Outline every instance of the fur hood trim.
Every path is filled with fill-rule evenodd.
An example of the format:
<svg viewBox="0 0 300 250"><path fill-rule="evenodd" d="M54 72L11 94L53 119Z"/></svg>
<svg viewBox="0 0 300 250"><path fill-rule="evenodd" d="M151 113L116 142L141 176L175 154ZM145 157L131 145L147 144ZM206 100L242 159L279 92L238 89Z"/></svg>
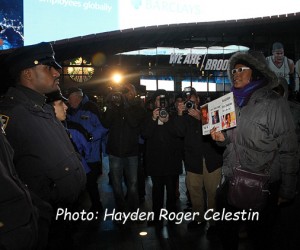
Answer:
<svg viewBox="0 0 300 250"><path fill-rule="evenodd" d="M238 52L231 56L229 62L228 75L231 82L232 84L233 82L233 76L231 72L232 70L239 61L242 61L247 62L250 68L254 69L262 74L267 79L268 83L268 87L272 89L278 85L278 81L277 77L274 72L271 71L268 66L266 60L264 56L261 52L255 51L251 51L253 52Z"/></svg>

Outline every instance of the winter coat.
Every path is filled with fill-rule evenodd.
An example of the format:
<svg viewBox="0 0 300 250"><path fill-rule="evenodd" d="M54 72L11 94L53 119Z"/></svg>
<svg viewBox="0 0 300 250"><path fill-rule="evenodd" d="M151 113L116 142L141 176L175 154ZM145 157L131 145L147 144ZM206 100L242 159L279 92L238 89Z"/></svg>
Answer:
<svg viewBox="0 0 300 250"><path fill-rule="evenodd" d="M89 142L91 150L91 153L85 157L86 163L93 163L101 161L101 145L102 139L107 133L107 129L104 128L100 120L100 113L98 108L94 102L90 101L87 96L84 96L82 101L77 109L68 108L67 120L81 124L91 135L91 139Z"/></svg>
<svg viewBox="0 0 300 250"><path fill-rule="evenodd" d="M278 78L270 71L264 61L258 60L249 54L237 53L230 58L228 74L232 78L231 71L239 60L247 61L251 68L259 72L265 77L267 84L263 87L256 90L251 96L247 104L240 109L236 104L236 128L230 129L225 132L225 141L218 144L227 146L224 154L223 173L228 177L232 176L232 168L240 163L242 168L246 168L256 172L266 169L270 166L270 182L281 180L281 185L279 195L284 198L289 199L294 197L296 184L296 174L298 170L297 149L297 138L295 132L295 127L289 106L286 100L272 90L278 83Z"/></svg>
<svg viewBox="0 0 300 250"><path fill-rule="evenodd" d="M178 175L182 173L182 160L183 160L181 140L175 128L174 123L174 117L170 115L169 121L160 126L157 121L159 120L153 121L152 116L152 112L149 112L142 128L142 135L146 142L146 170L148 175L153 176L159 176Z"/></svg>
<svg viewBox="0 0 300 250"><path fill-rule="evenodd" d="M89 142L91 139L91 134L88 133L80 124L73 122L69 121L69 122L64 121L63 123L73 145L75 149L80 155L82 164L84 168L86 174L90 172L91 170L86 161L85 158L89 158L89 156L91 152L91 146Z"/></svg>
<svg viewBox="0 0 300 250"><path fill-rule="evenodd" d="M57 120L53 111L53 107L47 104L43 104L45 97L30 89L22 86L14 88L10 88L5 96L0 103L0 114L6 118L5 129L8 140L13 148L15 153L14 158L15 167L21 180L28 186L29 190L45 201L57 206L72 203L77 200L79 195L85 186L86 178L83 167L75 151L61 122Z"/></svg>
<svg viewBox="0 0 300 250"><path fill-rule="evenodd" d="M13 150L2 132L0 132L0 249L33 249L33 248L37 241L38 234L37 223L37 210L33 205L27 188L20 180L15 170L13 162Z"/></svg>
<svg viewBox="0 0 300 250"><path fill-rule="evenodd" d="M178 116L176 114L174 121L175 127L178 132L179 136L184 138L184 162L185 170L194 173L199 174L203 174L203 164L204 148L202 132L202 126L200 121L188 115Z"/></svg>
<svg viewBox="0 0 300 250"><path fill-rule="evenodd" d="M188 115L184 115L175 117L175 125L178 132L180 136L184 137L184 163L186 171L198 174L203 174L203 158L205 158L206 167L209 173L214 171L222 166L222 160L223 148L217 146L210 136L202 136L202 122Z"/></svg>
<svg viewBox="0 0 300 250"><path fill-rule="evenodd" d="M138 155L138 147L139 141L140 127L144 119L145 115L145 110L141 107L139 103L134 103L128 106L123 105L119 106L110 106L107 110L103 115L102 120L103 125L109 130L107 142L107 153L114 156L121 157L129 157Z"/></svg>

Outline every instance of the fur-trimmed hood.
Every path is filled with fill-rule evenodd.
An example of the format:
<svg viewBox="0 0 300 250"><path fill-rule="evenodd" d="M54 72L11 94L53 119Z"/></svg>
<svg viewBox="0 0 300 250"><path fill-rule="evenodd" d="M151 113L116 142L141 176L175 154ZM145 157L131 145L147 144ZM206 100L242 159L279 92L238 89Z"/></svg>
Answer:
<svg viewBox="0 0 300 250"><path fill-rule="evenodd" d="M255 51L251 51L249 52L238 52L231 56L229 60L228 76L232 84L233 82L233 76L231 72L233 68L234 69L235 65L241 61L247 62L247 66L259 72L267 79L268 83L268 87L273 88L277 86L278 85L278 81L277 77L274 72L271 71L268 66L266 60L264 56L261 52Z"/></svg>
<svg viewBox="0 0 300 250"><path fill-rule="evenodd" d="M278 82L279 80L278 87L281 86L283 94L282 92L282 96L286 99L288 99L289 92L288 83L286 79L282 77L278 77Z"/></svg>

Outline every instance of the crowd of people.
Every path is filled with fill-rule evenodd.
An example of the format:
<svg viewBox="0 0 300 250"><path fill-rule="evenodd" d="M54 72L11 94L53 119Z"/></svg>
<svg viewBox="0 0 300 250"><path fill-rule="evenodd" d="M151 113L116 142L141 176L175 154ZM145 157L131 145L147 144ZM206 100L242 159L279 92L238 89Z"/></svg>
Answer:
<svg viewBox="0 0 300 250"><path fill-rule="evenodd" d="M292 206L297 194L297 180L299 176L299 162L296 124L287 100L277 89L283 84L270 69L264 56L259 52L237 53L230 58L228 72L235 101L235 114L228 113L223 119L225 131L217 131L214 127L209 135L203 136L201 127L211 120L212 124L220 122L219 113L210 114L194 88L190 87L178 95L174 104L166 90L160 88L151 95L147 106L137 95L134 85L125 83L120 91L109 94L106 100L107 110L101 114L98 108L80 88L69 88L64 96L59 88L60 66L56 61L51 43L42 43L16 49L5 60L14 83L0 101L1 126L0 177L0 249L69 249L72 244L72 221L55 219L58 208L76 212L81 205L83 193L87 193L91 204L89 211L99 214L104 211L97 182L102 173L102 153L107 154L109 159L109 173L114 195L116 210L120 212L133 212L137 210L145 193L145 174L151 177L153 218L147 224L161 230L164 222L159 217L160 211L165 208L168 212L179 212L176 202L178 197L178 177L185 170L187 191L190 198L192 211L198 215L186 225L189 230L199 229L209 224L206 231L208 239L219 238L224 249L238 249L240 228L246 226L255 249L273 249L272 231L278 219L280 206L287 205ZM207 220L204 215L212 218L211 212L224 210L235 212L239 209L231 206L227 201L228 183L236 166L256 172L268 168L270 172L270 196L258 222L224 221ZM235 115L236 124L232 124L231 115ZM176 220L169 220L170 226L176 224ZM126 185L127 193L123 189L123 179Z"/></svg>

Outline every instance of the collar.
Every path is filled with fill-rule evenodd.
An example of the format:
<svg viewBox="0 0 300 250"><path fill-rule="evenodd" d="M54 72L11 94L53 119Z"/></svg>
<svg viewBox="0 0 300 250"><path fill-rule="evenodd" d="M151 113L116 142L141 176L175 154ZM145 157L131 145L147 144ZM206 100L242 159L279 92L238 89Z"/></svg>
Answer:
<svg viewBox="0 0 300 250"><path fill-rule="evenodd" d="M244 87L240 89L234 88L234 86L232 86L231 90L233 93L236 102L239 107L242 107L246 105L250 99L251 95L257 90L265 86L266 86L267 82L263 79L261 80L253 81L249 83Z"/></svg>
<svg viewBox="0 0 300 250"><path fill-rule="evenodd" d="M43 106L45 103L46 97L43 95L33 90L22 85L19 85L15 87L22 92L24 94L32 101L39 106L43 107Z"/></svg>

